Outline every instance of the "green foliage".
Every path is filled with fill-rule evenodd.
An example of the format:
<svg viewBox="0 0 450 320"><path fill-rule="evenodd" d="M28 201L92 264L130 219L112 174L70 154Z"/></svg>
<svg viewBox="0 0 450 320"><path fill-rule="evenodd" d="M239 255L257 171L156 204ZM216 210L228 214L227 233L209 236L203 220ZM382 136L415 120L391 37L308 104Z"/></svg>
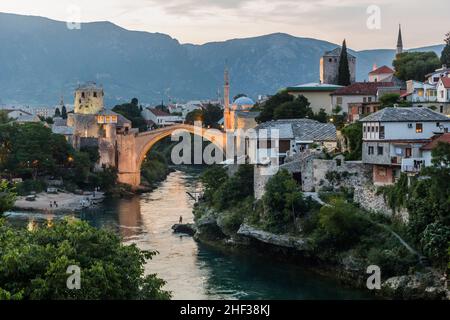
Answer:
<svg viewBox="0 0 450 320"><path fill-rule="evenodd" d="M111 110L113 111L119 114L120 114L132 122L132 127L134 128L138 128L140 132L145 131L146 131L147 127L144 119L141 114L141 111L138 105L138 100L135 98L133 98L130 103L126 103L121 105L117 105Z"/></svg>
<svg viewBox="0 0 450 320"><path fill-rule="evenodd" d="M141 173L143 177L151 186L155 186L158 183L164 180L169 172L170 171L168 165L167 160L163 154L155 150L150 151L147 156L141 167Z"/></svg>
<svg viewBox="0 0 450 320"><path fill-rule="evenodd" d="M447 249L449 244L450 238L450 227L444 225L438 222L433 223L428 225L422 233L420 242L422 247L422 251L430 258L438 264L441 265L446 265L447 261Z"/></svg>
<svg viewBox="0 0 450 320"><path fill-rule="evenodd" d="M314 115L312 110L309 106L311 105L303 95L299 95L295 100L288 102L283 103L278 106L274 109L273 116L273 120L284 119L291 119L308 118L312 118Z"/></svg>
<svg viewBox="0 0 450 320"><path fill-rule="evenodd" d="M237 94L237 95L233 97L233 101L237 101L236 100L242 97L246 97L248 96L242 93L241 93Z"/></svg>
<svg viewBox="0 0 450 320"><path fill-rule="evenodd" d="M63 119L67 119L67 110L65 106L63 104L61 111L61 116Z"/></svg>
<svg viewBox="0 0 450 320"><path fill-rule="evenodd" d="M381 104L380 109L387 107L394 107L392 106L397 105L400 107L410 107L411 103L407 101L404 101L400 99L400 94L396 93L387 93L382 96L381 96L379 100Z"/></svg>
<svg viewBox="0 0 450 320"><path fill-rule="evenodd" d="M293 101L295 98L286 91L281 91L276 94L268 99L264 104L255 106L255 108L260 110L260 115L256 119L258 123L270 121L274 119L274 111L276 108L284 103Z"/></svg>
<svg viewBox="0 0 450 320"><path fill-rule="evenodd" d="M7 181L6 180L2 180L1 182L0 180L0 216L6 211L10 210L13 206L15 202L16 196L16 192L15 194L14 189L9 186Z"/></svg>
<svg viewBox="0 0 450 320"><path fill-rule="evenodd" d="M450 167L450 143L446 143L439 141L437 145L432 151L432 161L433 165L437 167L448 168Z"/></svg>
<svg viewBox="0 0 450 320"><path fill-rule="evenodd" d="M393 61L393 65L396 71L395 76L404 81L411 80L422 81L425 79L425 75L432 72L440 66L440 61L437 55L433 52L405 52L397 55L395 60Z"/></svg>
<svg viewBox="0 0 450 320"><path fill-rule="evenodd" d="M445 37L446 37L444 41L445 41L445 46L441 54L440 62L444 65L450 66L450 32L445 35Z"/></svg>
<svg viewBox="0 0 450 320"><path fill-rule="evenodd" d="M203 109L197 109L192 111L186 115L185 122L193 125L195 121L201 121L204 126L208 127L219 128L218 122L223 116L223 112L220 106L213 104L209 104Z"/></svg>
<svg viewBox="0 0 450 320"><path fill-rule="evenodd" d="M144 267L145 261L153 256L155 252L141 251L134 245L125 245L121 243L121 239L112 232L96 229L85 222L67 219L56 223L51 227L39 226L31 232L25 229L10 228L0 221L0 298L13 299L89 300L106 299L129 299L133 300L148 299L169 299L171 294L161 289L166 283L155 275L144 276ZM66 272L71 264L81 268L81 290L71 290L67 289L66 281L69 276Z"/></svg>
<svg viewBox="0 0 450 320"><path fill-rule="evenodd" d="M345 39L344 39L340 56L338 70L338 85L345 86L347 86L351 84L350 73L349 67L348 60L347 48Z"/></svg>
<svg viewBox="0 0 450 320"><path fill-rule="evenodd" d="M15 124L0 126L0 169L9 171L10 173L27 178L31 177L35 180L38 175L55 174L59 174L62 167L67 164L69 157L73 154L73 150L62 135L53 134L50 129L39 123Z"/></svg>
<svg viewBox="0 0 450 320"><path fill-rule="evenodd" d="M200 178L201 182L203 183L204 189L204 196L206 201L212 203L214 197L214 193L219 189L221 185L227 181L228 177L226 169L222 166L216 165L208 167L203 173Z"/></svg>
<svg viewBox="0 0 450 320"><path fill-rule="evenodd" d="M57 107L56 106L54 116L57 117L61 117L61 112L59 108Z"/></svg>
<svg viewBox="0 0 450 320"><path fill-rule="evenodd" d="M324 108L321 108L320 111L313 116L313 119L318 121L322 123L327 123L328 121L328 116Z"/></svg>
<svg viewBox="0 0 450 320"><path fill-rule="evenodd" d="M38 193L43 191L46 189L46 185L43 181L39 180L34 180L28 179L30 180L25 180L22 182L16 184L15 187L17 193L22 196L28 195L32 192L34 192Z"/></svg>
<svg viewBox="0 0 450 320"><path fill-rule="evenodd" d="M90 162L93 164L97 163L99 161L100 157L98 146L85 146L80 148L80 152L82 152L88 154Z"/></svg>
<svg viewBox="0 0 450 320"><path fill-rule="evenodd" d="M330 244L340 249L349 247L357 243L365 232L366 229L370 227L370 223L363 217L363 213L354 206L339 199L337 199L329 206L324 206L320 209L319 218L319 232L322 233L322 238L319 242Z"/></svg>
<svg viewBox="0 0 450 320"><path fill-rule="evenodd" d="M401 174L400 178L395 185L389 186L384 186L379 188L378 193L383 194L384 198L392 210L395 211L403 207L404 208L407 202L409 189L408 186L408 176L405 174Z"/></svg>
<svg viewBox="0 0 450 320"><path fill-rule="evenodd" d="M342 133L346 139L349 148L349 152L345 154L345 160L349 161L356 160L361 160L362 156L362 123L356 122L346 126L342 129Z"/></svg>
<svg viewBox="0 0 450 320"><path fill-rule="evenodd" d="M7 111L3 110L0 110L0 125L5 124L9 122L10 122L10 121Z"/></svg>
<svg viewBox="0 0 450 320"><path fill-rule="evenodd" d="M235 174L224 181L213 195L213 206L218 210L222 210L226 209L231 208L240 204L240 202L248 197L252 197L254 193L253 172L253 166L251 165L244 164L239 166L238 170Z"/></svg>
<svg viewBox="0 0 450 320"><path fill-rule="evenodd" d="M273 232L284 232L294 225L296 216L302 215L309 211L309 206L296 182L287 170L281 170L276 174L270 178L265 187L265 192L262 199L265 213L264 217L266 229Z"/></svg>

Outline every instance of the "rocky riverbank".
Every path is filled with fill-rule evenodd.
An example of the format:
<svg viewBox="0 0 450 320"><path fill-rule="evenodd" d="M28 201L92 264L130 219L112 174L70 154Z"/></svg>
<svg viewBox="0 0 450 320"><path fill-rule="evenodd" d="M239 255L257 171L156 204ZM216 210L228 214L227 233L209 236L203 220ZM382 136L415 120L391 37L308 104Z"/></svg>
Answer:
<svg viewBox="0 0 450 320"><path fill-rule="evenodd" d="M241 224L238 230L232 234L221 225L221 221L212 211L196 221L195 225L178 225L175 229L179 230L186 229L183 233L194 234L194 238L199 242L223 251L234 253L239 253L263 255L270 255L275 259L297 264L310 266L313 271L324 276L336 279L344 285L365 289L367 278L371 275L366 272L366 265L351 253L344 255L333 261L324 259L311 248L308 238L285 234L275 234L247 224ZM435 300L450 299L450 295L445 282L437 272L430 268L424 268L419 272L382 279L381 290L372 290L374 298L397 299L431 299Z"/></svg>

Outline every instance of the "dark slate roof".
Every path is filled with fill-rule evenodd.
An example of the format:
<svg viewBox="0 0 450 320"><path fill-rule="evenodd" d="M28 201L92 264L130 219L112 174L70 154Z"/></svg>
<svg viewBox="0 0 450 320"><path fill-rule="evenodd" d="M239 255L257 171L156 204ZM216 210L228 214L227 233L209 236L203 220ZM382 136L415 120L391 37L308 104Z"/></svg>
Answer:
<svg viewBox="0 0 450 320"><path fill-rule="evenodd" d="M342 49L341 47L338 47L330 51L325 52L324 56L340 57ZM355 58L355 56L350 53L348 49L347 52L347 56L350 57Z"/></svg>
<svg viewBox="0 0 450 320"><path fill-rule="evenodd" d="M441 122L450 122L450 118L447 117L428 108L424 107L410 107L406 108L398 107L388 107L390 108L385 108L374 113L369 115L361 120L361 122L409 122L407 121L416 122L438 121Z"/></svg>
<svg viewBox="0 0 450 320"><path fill-rule="evenodd" d="M255 118L259 116L260 112L256 112L236 111L236 115L240 118Z"/></svg>
<svg viewBox="0 0 450 320"><path fill-rule="evenodd" d="M294 139L298 141L332 141L336 140L336 129L334 125L330 123L321 123L315 120L307 119L288 119L284 120L279 120L266 122L261 124L256 127L256 130L267 129L270 133L269 129L279 129L279 138Z"/></svg>

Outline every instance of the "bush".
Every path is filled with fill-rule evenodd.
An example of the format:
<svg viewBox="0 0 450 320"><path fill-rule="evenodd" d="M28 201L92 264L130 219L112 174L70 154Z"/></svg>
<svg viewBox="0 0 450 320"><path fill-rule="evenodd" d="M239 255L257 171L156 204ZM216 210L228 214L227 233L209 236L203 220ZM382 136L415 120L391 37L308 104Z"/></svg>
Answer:
<svg viewBox="0 0 450 320"><path fill-rule="evenodd" d="M110 231L96 229L81 221L67 219L56 223L51 227L39 226L32 231L8 227L0 220L0 279L0 298L15 299L54 299L58 300L69 299L91 300L106 299L169 299L171 294L161 289L165 283L155 275L144 276L144 267L145 261L153 256L155 252L141 251L134 245L124 245L119 237ZM66 283L69 276L66 272L71 264L81 268L81 290L68 290Z"/></svg>
<svg viewBox="0 0 450 320"><path fill-rule="evenodd" d="M356 207L341 200L336 200L332 202L331 206L324 206L320 209L319 216L319 220L320 232L325 233L325 238L323 238L326 242L333 243L336 247L341 249L350 247L359 241L361 236L365 234L366 230L371 227L370 223L367 219L363 217L363 213Z"/></svg>
<svg viewBox="0 0 450 320"><path fill-rule="evenodd" d="M444 266L447 262L447 251L450 240L450 228L438 222L434 222L436 223L429 224L424 231L421 236L421 244L423 253L429 257L433 261L440 266Z"/></svg>
<svg viewBox="0 0 450 320"><path fill-rule="evenodd" d="M20 195L23 196L29 195L32 192L40 193L46 190L46 183L40 180L23 180L25 181L16 184L15 187L16 192Z"/></svg>
<svg viewBox="0 0 450 320"><path fill-rule="evenodd" d="M403 247L397 246L393 248L384 248L372 247L369 251L367 255L367 259L370 264L379 266L381 270L383 277L389 277L399 275L407 274L411 268L417 265L417 257L412 254Z"/></svg>

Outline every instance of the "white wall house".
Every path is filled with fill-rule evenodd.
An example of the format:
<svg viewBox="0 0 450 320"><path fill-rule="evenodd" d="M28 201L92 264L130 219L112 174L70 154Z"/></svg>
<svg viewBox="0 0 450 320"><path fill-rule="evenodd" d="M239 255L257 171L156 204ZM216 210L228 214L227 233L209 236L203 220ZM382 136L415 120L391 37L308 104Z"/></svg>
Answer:
<svg viewBox="0 0 450 320"><path fill-rule="evenodd" d="M443 103L450 102L450 78L446 77L443 77L439 79L439 80L436 87L437 95L437 101Z"/></svg>
<svg viewBox="0 0 450 320"><path fill-rule="evenodd" d="M427 80L426 81L427 83L435 85L439 82L440 78L444 77L448 77L450 74L450 68L447 68L446 64L445 66L444 64L441 68L437 69L433 72L425 76Z"/></svg>
<svg viewBox="0 0 450 320"><path fill-rule="evenodd" d="M414 103L437 102L436 85L425 82L426 83L413 80L409 80L407 83L407 92L403 96L409 101Z"/></svg>
<svg viewBox="0 0 450 320"><path fill-rule="evenodd" d="M172 115L159 109L151 108L147 108L143 109L142 114L143 118L148 121L152 121L158 126L164 126L171 125L175 123L179 123L183 122L183 121L182 117Z"/></svg>
<svg viewBox="0 0 450 320"><path fill-rule="evenodd" d="M394 71L390 68L384 65L384 66L377 68L375 68L368 74L369 78L369 82L384 82L391 81L393 74L394 76Z"/></svg>
<svg viewBox="0 0 450 320"><path fill-rule="evenodd" d="M385 108L372 114L361 120L363 124L363 146L362 155L363 163L373 164L373 176L374 184L379 185L393 184L402 171L415 174L420 171L421 167L427 164L422 155L421 147L430 142L433 136L448 132L450 128L450 118L427 108L412 107L410 108Z"/></svg>

